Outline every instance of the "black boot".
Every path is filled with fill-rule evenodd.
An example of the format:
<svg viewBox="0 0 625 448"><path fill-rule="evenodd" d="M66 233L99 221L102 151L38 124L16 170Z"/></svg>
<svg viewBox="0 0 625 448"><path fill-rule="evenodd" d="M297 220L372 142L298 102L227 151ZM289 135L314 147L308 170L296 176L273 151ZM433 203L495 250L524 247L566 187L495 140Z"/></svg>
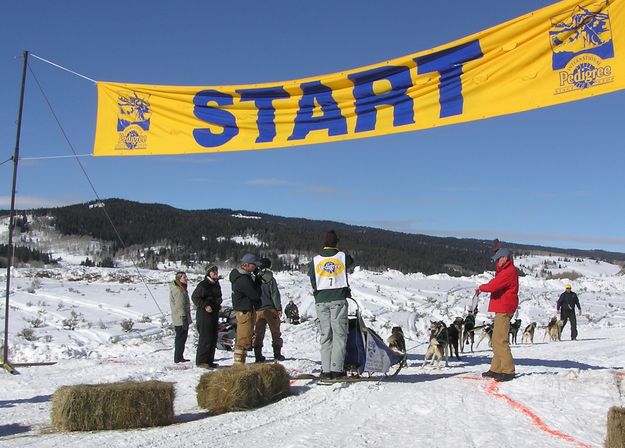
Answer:
<svg viewBox="0 0 625 448"><path fill-rule="evenodd" d="M255 359L255 363L261 363L265 362L266 358L262 355L262 347L254 347Z"/></svg>
<svg viewBox="0 0 625 448"><path fill-rule="evenodd" d="M274 346L273 348L274 354L274 360L277 361L283 361L286 359L281 353L281 347Z"/></svg>

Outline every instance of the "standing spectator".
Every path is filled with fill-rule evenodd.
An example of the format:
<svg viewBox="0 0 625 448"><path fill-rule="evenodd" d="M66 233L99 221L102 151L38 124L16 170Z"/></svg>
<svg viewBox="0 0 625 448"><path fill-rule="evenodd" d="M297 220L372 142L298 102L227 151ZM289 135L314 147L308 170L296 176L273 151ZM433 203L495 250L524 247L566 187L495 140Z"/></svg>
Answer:
<svg viewBox="0 0 625 448"><path fill-rule="evenodd" d="M560 314L563 325L562 330L570 319L571 335L571 340L575 341L578 333L577 330L575 308L576 305L581 314L581 308L577 294L573 292L570 284L565 284L565 291L560 296L557 302L557 310Z"/></svg>
<svg viewBox="0 0 625 448"><path fill-rule="evenodd" d="M197 286L192 295L192 300L196 308L196 323L199 335L198 344L196 355L196 366L203 368L214 368L219 366L214 361L218 332L218 322L222 299L221 287L219 281L218 267L212 264L207 270L206 276Z"/></svg>
<svg viewBox="0 0 625 448"><path fill-rule="evenodd" d="M255 319L255 309L260 305L261 289L261 279L256 275L257 267L260 263L256 255L248 253L243 256L241 262L240 266L234 269L230 272L229 279L232 284L232 306L236 313L237 324L235 350L234 351L234 364L245 364L247 351L252 348L252 339L254 331Z"/></svg>
<svg viewBox="0 0 625 448"><path fill-rule="evenodd" d="M261 288L261 303L256 312L256 322L252 341L255 355L255 362L262 363L267 359L262 355L263 342L267 325L269 326L272 338L272 344L275 361L284 361L285 357L281 353L281 349L283 345L283 341L281 337L280 322L282 311L281 298L277 283L270 268L271 266L271 260L267 258L261 258L259 268L260 268Z"/></svg>
<svg viewBox="0 0 625 448"><path fill-rule="evenodd" d="M170 292L169 297L172 319L175 331L174 363L188 362L189 360L183 357L190 323L192 322L191 317L190 302L187 290L187 284L188 280L185 272L180 271L175 274L175 279L170 285Z"/></svg>
<svg viewBox="0 0 625 448"><path fill-rule="evenodd" d="M347 252L339 250L337 246L339 240L334 230L326 232L324 246L319 255L315 256L309 265L308 274L312 285L316 311L320 327L320 351L322 367L321 378L337 378L345 376L344 365L348 332L348 309L347 298L352 297L348 282L347 270L353 263L353 259Z"/></svg>
<svg viewBox="0 0 625 448"><path fill-rule="evenodd" d="M284 310L285 316L290 324L296 325L300 323L300 319L299 312L297 305L293 301L293 299L289 299L288 303Z"/></svg>
<svg viewBox="0 0 625 448"><path fill-rule="evenodd" d="M513 262L510 252L507 248L499 248L492 258L496 263L496 273L494 278L489 282L478 287L474 292L478 297L481 292L487 292L491 293L488 309L488 312L495 312L495 317L493 331L491 340L492 342L493 356L490 369L482 374L483 377L491 377L498 381L509 381L515 378L515 367L509 344L508 336L510 325L510 321L518 306L518 272Z"/></svg>

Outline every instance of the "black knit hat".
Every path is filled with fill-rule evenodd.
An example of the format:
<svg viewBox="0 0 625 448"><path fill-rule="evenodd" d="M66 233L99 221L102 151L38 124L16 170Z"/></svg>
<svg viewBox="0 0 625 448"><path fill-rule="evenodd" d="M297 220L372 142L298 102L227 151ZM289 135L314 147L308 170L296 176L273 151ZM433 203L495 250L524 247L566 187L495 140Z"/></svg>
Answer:
<svg viewBox="0 0 625 448"><path fill-rule="evenodd" d="M216 265L210 265L207 269L206 275L207 275L211 272L218 272L218 266Z"/></svg>
<svg viewBox="0 0 625 448"><path fill-rule="evenodd" d="M324 243L327 246L332 246L332 247L336 246L339 240L334 230L331 230L326 233Z"/></svg>
<svg viewBox="0 0 625 448"><path fill-rule="evenodd" d="M262 258L259 260L260 264L258 267L261 269L267 269L271 268L272 263L270 259L268 258Z"/></svg>

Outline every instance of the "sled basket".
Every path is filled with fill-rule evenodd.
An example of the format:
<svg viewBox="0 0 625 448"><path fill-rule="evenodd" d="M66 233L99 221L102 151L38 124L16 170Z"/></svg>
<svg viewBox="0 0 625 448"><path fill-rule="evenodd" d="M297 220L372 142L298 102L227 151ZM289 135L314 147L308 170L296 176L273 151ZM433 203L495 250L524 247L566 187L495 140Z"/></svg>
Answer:
<svg viewBox="0 0 625 448"><path fill-rule="evenodd" d="M348 317L348 334L346 356L344 366L345 370L354 374L360 375L364 372L370 373L382 373L387 374L391 366L400 365L392 375L397 374L401 368L403 357L389 348L380 336L371 329L367 328L362 318L359 305L353 298L349 298L357 305L354 314Z"/></svg>

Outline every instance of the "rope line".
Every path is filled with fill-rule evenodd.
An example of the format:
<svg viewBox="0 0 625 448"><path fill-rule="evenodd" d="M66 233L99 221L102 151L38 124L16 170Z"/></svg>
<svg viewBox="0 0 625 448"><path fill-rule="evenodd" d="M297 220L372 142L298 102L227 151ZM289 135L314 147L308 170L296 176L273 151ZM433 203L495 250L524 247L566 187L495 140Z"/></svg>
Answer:
<svg viewBox="0 0 625 448"><path fill-rule="evenodd" d="M8 162L13 160L13 156L9 158L1 163L0 162L0 166Z"/></svg>
<svg viewBox="0 0 625 448"><path fill-rule="evenodd" d="M98 201L102 201L93 183L80 160L68 136L42 87L30 66L28 66L29 70L35 81L56 122L61 132L72 152L75 159L88 182L94 194ZM164 313L158 304L145 278L133 260L131 259L133 266L162 316L165 317ZM126 252L128 249L126 245L105 208L106 207L100 207L113 229L116 236Z"/></svg>
<svg viewBox="0 0 625 448"><path fill-rule="evenodd" d="M98 82L95 80L79 73L74 71L55 63L41 57L33 53L29 53L29 55L33 57L51 65L60 69L68 72L75 75L87 80L95 84Z"/></svg>
<svg viewBox="0 0 625 448"><path fill-rule="evenodd" d="M90 157L93 155L89 153L90 154L82 154L76 155L78 154L70 155L49 156L35 157L29 157L25 158L20 156L19 160L34 160L55 159L67 158L84 157Z"/></svg>

